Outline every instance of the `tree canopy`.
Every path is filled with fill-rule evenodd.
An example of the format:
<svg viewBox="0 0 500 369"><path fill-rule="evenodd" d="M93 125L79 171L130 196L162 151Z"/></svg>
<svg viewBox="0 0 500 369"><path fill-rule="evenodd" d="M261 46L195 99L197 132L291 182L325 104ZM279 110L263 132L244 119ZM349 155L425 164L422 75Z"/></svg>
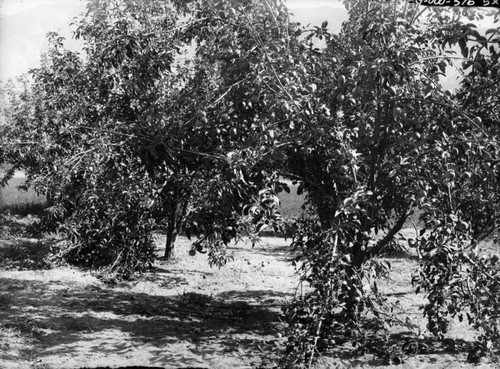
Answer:
<svg viewBox="0 0 500 369"><path fill-rule="evenodd" d="M4 141L4 159L25 170L32 184L50 196L49 218L67 235L69 243L60 252L72 262L95 267L105 266L126 275L146 267L153 259L152 232L162 227L167 230L167 255L178 232L197 236L192 252L208 250L212 264L225 264L227 243L243 235L257 233L267 227L293 235L292 246L302 251L297 260L302 280L310 285L309 294L297 298L286 311L291 336L283 364L311 363L317 352L327 348L333 333L341 330L357 343L365 343L366 320L375 320L382 328L384 300L377 289L377 278L388 273L390 266L378 258L387 248L404 241L417 251L422 264L412 283L427 292L428 329L443 338L452 318L463 319L464 308L471 312L469 322L482 331L481 343L498 342L498 298L491 293L500 285L497 258L481 258L473 251L479 242L497 230L499 163L499 30L494 28L481 35L474 23L464 23L464 16L479 20L477 13L459 9L435 10L406 2L346 0L349 18L338 35L329 32L327 23L309 30L291 21L285 3L279 0L106 1L92 0L85 15L75 23L75 36L85 43L82 53L68 52L57 34L49 34L52 48L19 93L12 92ZM294 180L307 195L309 215L285 223L279 214L277 193L288 188L280 179ZM454 61L462 59L463 78L457 91L443 91L438 79ZM415 239L402 241L397 235L416 210L422 215ZM326 40L326 48L317 48L317 39Z"/></svg>

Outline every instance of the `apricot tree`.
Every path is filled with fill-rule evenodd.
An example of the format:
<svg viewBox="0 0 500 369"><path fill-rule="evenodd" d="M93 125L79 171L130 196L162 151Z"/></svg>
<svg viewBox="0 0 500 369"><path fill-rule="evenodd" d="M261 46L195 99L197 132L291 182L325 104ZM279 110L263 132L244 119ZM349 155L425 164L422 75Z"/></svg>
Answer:
<svg viewBox="0 0 500 369"><path fill-rule="evenodd" d="M496 230L498 214L498 30L492 29L482 36L471 23L463 23L463 12L425 9L417 4L359 0L345 1L350 16L339 34L330 34L327 22L308 31L291 22L285 4L279 0L108 1L94 0L74 33L85 41L84 55L67 52L56 35L52 35L53 48L22 93L15 96L9 112L12 145L6 142L6 158L27 171L31 181L52 194L55 203L52 213L72 242L63 251L68 259L93 266L107 265L129 274L152 260L152 231L162 224L167 230L167 257L181 225L186 235L199 235L192 252L208 248L213 263L223 264L227 243L247 231L279 226L276 193L286 187L279 183L280 176L299 181L312 213L291 223L292 245L303 252L296 261L307 290L286 309L290 337L282 365L308 365L340 335L366 348L374 337L373 333L398 320L387 312L376 278L389 273L390 265L378 257L392 244L402 242L397 235L416 209L423 215L414 240L407 240L423 259L413 281L417 291L425 290L429 301L424 309L430 332L443 339L452 318L463 319L465 309L470 323L481 330L481 344L498 343L498 258L480 258L474 251L476 244ZM458 57L463 61L464 78L457 92L443 91L438 80ZM399 361L400 357L387 350L387 360ZM327 40L325 49L317 48L316 39ZM448 48L457 44L460 56ZM417 339L407 349L419 348Z"/></svg>
<svg viewBox="0 0 500 369"><path fill-rule="evenodd" d="M225 245L242 231L243 207L259 200L259 191L276 181L271 164L278 132L274 127L280 118L274 116L276 110L268 105L269 82L261 79L262 70L267 64L266 54L279 45L287 42L288 20L285 7L280 2L182 1L96 1L89 1L87 12L75 22L75 36L85 44L80 54L65 49L63 40L55 32L48 35L51 46L40 67L31 70L31 80L26 80L19 93L12 93L8 112L9 126L5 136L6 160L27 172L30 182L40 191L49 195L53 206L48 209L49 217L68 236L69 244L60 251L67 260L84 265L98 267L105 266L127 275L149 263L152 257L152 231L162 227L167 233L165 257L171 257L176 234L182 229L186 234L199 236L192 252L208 248L213 263L225 263ZM267 208L270 219L277 214Z"/></svg>
<svg viewBox="0 0 500 369"><path fill-rule="evenodd" d="M405 242L396 237L416 209L422 214L415 240L408 240L424 259L412 282L418 291L425 290L429 301L423 312L429 319L428 330L439 337L444 337L452 318L464 319L464 310L470 309L469 322L482 330L482 342L498 342L497 300L493 292L498 284L498 265L495 258L479 260L474 248L478 242L496 231L498 208L498 134L498 106L493 107L496 98L498 59L498 30L489 30L487 38L475 30L474 24L466 24L454 12L436 11L407 3L348 1L349 17L338 36L322 30L315 33L328 41L325 51L315 50L312 45L298 59L305 71L299 84L294 80L288 88L295 92L305 119L295 124L294 137L307 136L310 140L291 146L287 154L289 176L300 180L317 215L296 223L293 244L304 252L297 259L304 281L312 288L287 309L291 330L284 365L310 364L315 355L347 337L364 348L370 347L375 333L398 321L385 310L384 298L378 289L377 277L388 273L390 265L378 258L390 244ZM438 79L457 56L449 45L458 45L465 66L475 65L472 73L467 74L457 94L443 91ZM388 361L400 362L401 356L388 349L384 353ZM302 99L296 86L312 86ZM474 91L485 92L481 99L472 97ZM417 343L408 345L408 350L418 347ZM469 296L475 286L481 290ZM486 105L489 109L481 109L475 104ZM486 48L490 56L482 55Z"/></svg>

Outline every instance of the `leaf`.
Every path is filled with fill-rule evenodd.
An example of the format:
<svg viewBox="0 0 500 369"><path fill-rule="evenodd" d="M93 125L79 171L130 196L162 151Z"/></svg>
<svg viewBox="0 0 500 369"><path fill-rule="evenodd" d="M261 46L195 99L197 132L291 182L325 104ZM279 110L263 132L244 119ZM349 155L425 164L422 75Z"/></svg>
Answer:
<svg viewBox="0 0 500 369"><path fill-rule="evenodd" d="M257 234L258 234L268 227L268 224L260 224L257 228Z"/></svg>
<svg viewBox="0 0 500 369"><path fill-rule="evenodd" d="M468 49L467 44L465 40L465 39L462 38L458 40L458 43L463 57L466 58L468 57L469 50Z"/></svg>
<svg viewBox="0 0 500 369"><path fill-rule="evenodd" d="M445 61L441 61L441 62L437 64L442 73L445 73L446 71L446 63Z"/></svg>
<svg viewBox="0 0 500 369"><path fill-rule="evenodd" d="M462 63L462 69L465 70L469 68L469 67L473 65L473 61L471 60L467 60Z"/></svg>
<svg viewBox="0 0 500 369"><path fill-rule="evenodd" d="M300 184L297 188L297 195L300 195L298 196L302 195L304 190L302 184Z"/></svg>
<svg viewBox="0 0 500 369"><path fill-rule="evenodd" d="M477 37L477 42L479 42L482 46L486 47L488 43L488 41L486 37L479 35Z"/></svg>

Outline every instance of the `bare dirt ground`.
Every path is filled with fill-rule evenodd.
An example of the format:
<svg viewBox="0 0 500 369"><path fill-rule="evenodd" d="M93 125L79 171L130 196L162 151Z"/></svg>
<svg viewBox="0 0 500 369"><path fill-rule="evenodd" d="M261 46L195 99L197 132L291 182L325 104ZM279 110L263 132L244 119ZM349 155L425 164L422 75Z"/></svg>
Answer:
<svg viewBox="0 0 500 369"><path fill-rule="evenodd" d="M0 241L0 362L0 368L30 368L45 369L60 368L144 366L175 368L197 367L204 368L275 368L287 340L282 335L281 309L294 295L299 280L290 261L295 257L284 239L269 237L253 248L244 242L231 246L235 259L221 269L210 268L205 255L188 256L189 241L181 238L178 244L177 257L173 262L157 261L154 271L142 275L132 281L106 285L89 272L69 267L46 269L42 257L46 251L46 244L25 235L11 226L9 236ZM425 322L419 309L425 302L423 294L415 295L409 282L416 263L410 258L391 258L392 270L391 277L383 282L383 289L400 312L401 319L410 318L424 332ZM441 350L431 354L408 357L400 368L419 369L500 368L499 364L489 359L478 365L466 364L466 352L452 353ZM317 368L371 368L383 366L383 361L372 354L357 356L351 355L352 347L347 344L337 348L318 361ZM465 325L456 325L449 336L471 341L476 335ZM165 240L158 236L158 246Z"/></svg>

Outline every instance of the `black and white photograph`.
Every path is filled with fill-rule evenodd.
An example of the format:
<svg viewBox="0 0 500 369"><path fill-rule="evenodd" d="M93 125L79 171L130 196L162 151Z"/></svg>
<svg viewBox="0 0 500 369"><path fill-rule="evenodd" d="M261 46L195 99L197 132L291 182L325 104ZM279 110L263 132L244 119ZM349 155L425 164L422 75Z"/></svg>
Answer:
<svg viewBox="0 0 500 369"><path fill-rule="evenodd" d="M500 369L500 0L0 0L0 369L349 369Z"/></svg>

